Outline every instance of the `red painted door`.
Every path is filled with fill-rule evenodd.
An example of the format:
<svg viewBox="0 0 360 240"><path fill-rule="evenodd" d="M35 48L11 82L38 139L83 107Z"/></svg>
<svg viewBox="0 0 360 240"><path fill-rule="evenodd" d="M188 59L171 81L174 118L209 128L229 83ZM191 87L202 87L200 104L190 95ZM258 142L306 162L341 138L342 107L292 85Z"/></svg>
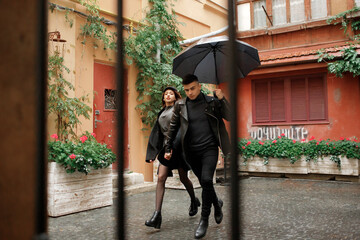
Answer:
<svg viewBox="0 0 360 240"><path fill-rule="evenodd" d="M114 66L98 63L94 63L94 104L93 108L94 130L98 142L107 144L109 148L111 148L116 154L116 141L117 137L116 124L116 113L117 109L115 97L116 89L116 77L115 79L116 70ZM124 167L126 170L129 166L128 155L128 115L127 85L126 72L125 77L124 89L125 93L124 110L124 136L125 134L124 143ZM113 163L113 169L116 169L117 165Z"/></svg>

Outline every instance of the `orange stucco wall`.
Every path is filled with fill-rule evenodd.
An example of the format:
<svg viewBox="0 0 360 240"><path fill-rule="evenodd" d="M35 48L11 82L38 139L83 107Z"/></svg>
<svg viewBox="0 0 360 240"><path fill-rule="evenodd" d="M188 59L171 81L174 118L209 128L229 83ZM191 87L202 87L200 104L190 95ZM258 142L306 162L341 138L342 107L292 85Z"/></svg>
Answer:
<svg viewBox="0 0 360 240"><path fill-rule="evenodd" d="M64 49L63 53L65 65L70 69L70 73L65 75L75 86L75 91L69 91L69 96L81 96L89 94L89 106L93 107L93 99L94 95L93 90L93 70L94 62L99 62L112 65L115 65L116 54L111 51L103 51L100 47L96 49L92 47L92 40L88 38L86 46L80 43L84 39L79 36L80 32L80 25L84 23L85 19L74 14L69 13L69 18L74 20L74 25L70 28L68 23L65 20L65 12L56 10L53 12L49 11L48 16L48 32L57 30L61 32L61 37L68 41L64 44L49 42L49 49L50 53L57 47ZM226 8L226 0L203 1L183 0L173 2L175 11L178 16L178 21L186 24L178 26L185 39L191 38L217 30L227 25ZM153 165L145 163L145 157L149 131L142 131L141 129L147 127L142 124L139 113L135 108L138 103L136 99L137 95L135 84L137 73L135 66L124 64L127 71L128 89L128 107L128 126L129 132L128 136L129 148L129 170L144 174L145 181L153 181ZM123 2L123 6L124 24L132 25L136 28L141 20L145 15L145 11L148 6L148 1L142 0L128 0ZM99 2L101 16L112 21L116 21L117 9L117 0ZM86 13L85 8L78 4L76 0L55 0L51 2ZM93 132L93 114L90 119L81 119L82 124L78 126L77 133L80 134L85 131ZM51 134L55 132L54 116L49 116L48 134ZM109 31L115 31L115 26L107 26ZM124 32L125 37L129 34L126 30Z"/></svg>

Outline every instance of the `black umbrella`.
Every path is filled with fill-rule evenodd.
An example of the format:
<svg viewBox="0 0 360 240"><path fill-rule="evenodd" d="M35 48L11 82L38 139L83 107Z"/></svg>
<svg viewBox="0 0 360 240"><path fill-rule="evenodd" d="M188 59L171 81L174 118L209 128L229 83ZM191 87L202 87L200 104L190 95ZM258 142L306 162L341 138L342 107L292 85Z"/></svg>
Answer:
<svg viewBox="0 0 360 240"><path fill-rule="evenodd" d="M228 36L217 36L219 37L203 38L185 49L176 56L173 61L173 69L172 73L180 77L183 77L188 74L192 74L196 75L201 83L219 84L228 80L228 74L226 66L226 60L228 48ZM237 59L236 64L236 74L237 78L244 78L247 74L260 65L260 62L257 49L244 42L236 40Z"/></svg>

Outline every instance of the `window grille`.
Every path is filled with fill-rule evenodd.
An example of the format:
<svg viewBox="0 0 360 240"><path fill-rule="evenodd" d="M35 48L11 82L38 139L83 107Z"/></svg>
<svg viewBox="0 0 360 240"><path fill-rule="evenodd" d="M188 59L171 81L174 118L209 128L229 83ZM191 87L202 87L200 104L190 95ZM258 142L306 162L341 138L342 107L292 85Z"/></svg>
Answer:
<svg viewBox="0 0 360 240"><path fill-rule="evenodd" d="M105 89L105 94L104 92L105 98L105 109L110 110L115 110L117 109L116 102L116 90L109 89Z"/></svg>

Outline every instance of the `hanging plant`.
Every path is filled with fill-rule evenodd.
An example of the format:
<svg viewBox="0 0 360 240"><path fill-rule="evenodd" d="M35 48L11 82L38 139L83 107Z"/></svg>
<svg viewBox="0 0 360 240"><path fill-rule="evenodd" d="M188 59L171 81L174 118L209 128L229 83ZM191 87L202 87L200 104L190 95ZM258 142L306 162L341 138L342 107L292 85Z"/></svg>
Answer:
<svg viewBox="0 0 360 240"><path fill-rule="evenodd" d="M116 51L117 44L117 33L115 32L108 31L104 24L111 25L117 24L104 18L100 16L100 9L97 3L97 0L79 0L79 3L86 8L87 14L83 13L67 7L60 6L56 4L49 2L49 9L53 12L56 10L65 11L65 22L69 23L70 29L74 23L73 19L69 17L69 13L76 13L86 18L86 22L84 25L80 25L80 34L83 38L82 44L86 44L88 38L94 39L93 44L94 48L99 48L98 41L102 42L104 50L111 49Z"/></svg>
<svg viewBox="0 0 360 240"><path fill-rule="evenodd" d="M103 49L105 50L107 49L116 50L117 33L115 32L108 31L106 27L101 23L105 20L102 16L101 18L99 12L100 9L97 3L97 0L79 0L80 4L86 7L88 13L87 20L85 24L80 26L81 31L80 35L84 37L82 44L86 44L86 39L89 37L94 39L99 40L103 43ZM93 44L95 48L98 48L98 45L96 41L94 41Z"/></svg>
<svg viewBox="0 0 360 240"><path fill-rule="evenodd" d="M356 7L352 9L338 14L328 19L326 23L336 25L340 23L343 30L344 28L344 33L352 42L347 43L347 46L340 51L341 55L340 58L325 52L324 50L318 51L318 62L327 62L329 72L334 74L338 77L343 77L343 74L347 72L352 73L354 77L360 76L360 59L357 52L357 46L360 42L360 34L358 34L360 29L360 22L359 18L355 18L351 17L352 14L359 12L360 8ZM348 33L349 26L354 35L350 36ZM348 17L350 14L350 18Z"/></svg>

